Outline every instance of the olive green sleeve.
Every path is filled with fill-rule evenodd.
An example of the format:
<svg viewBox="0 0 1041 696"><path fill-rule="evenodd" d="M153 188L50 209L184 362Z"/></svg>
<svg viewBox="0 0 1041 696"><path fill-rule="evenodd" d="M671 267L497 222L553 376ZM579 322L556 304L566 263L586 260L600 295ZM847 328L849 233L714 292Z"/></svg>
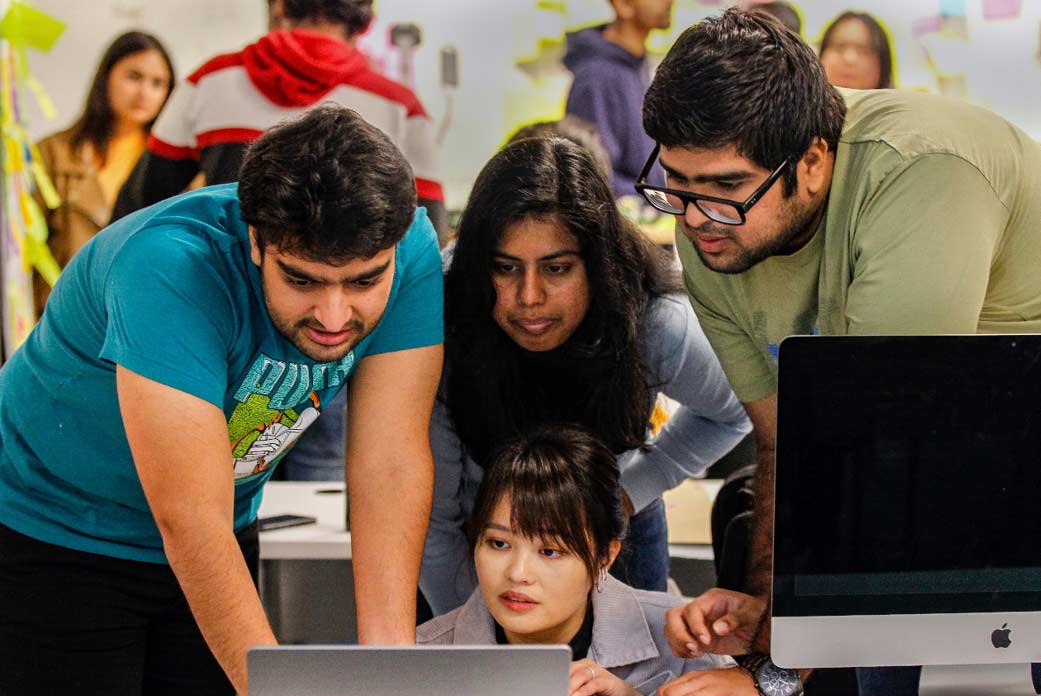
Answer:
<svg viewBox="0 0 1041 696"><path fill-rule="evenodd" d="M959 333L975 333L990 277L992 261L1009 213L978 168L955 155L933 154L919 157L891 174L866 203L851 236L851 282L847 291L845 314L848 333L865 335Z"/></svg>

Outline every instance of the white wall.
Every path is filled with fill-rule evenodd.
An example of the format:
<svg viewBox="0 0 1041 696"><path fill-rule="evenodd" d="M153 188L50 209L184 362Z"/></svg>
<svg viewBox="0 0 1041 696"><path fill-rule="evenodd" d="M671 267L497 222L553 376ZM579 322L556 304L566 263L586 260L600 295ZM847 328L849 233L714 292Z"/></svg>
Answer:
<svg viewBox="0 0 1041 696"><path fill-rule="evenodd" d="M423 28L423 42L415 54L415 88L434 120L440 123L454 99L454 113L442 145L444 176L450 205L461 206L478 169L521 121L559 116L570 78L558 63L563 30L607 19L607 0L567 0L562 11L535 0L377 0L378 21L361 46L391 73L398 69L397 56L387 46L386 31L392 22L413 21ZM142 28L159 36L172 52L179 75L184 76L212 54L240 48L266 29L266 0L32 0L35 6L70 23L51 55L31 54L32 67L55 101L60 116L53 122L46 122L31 103L27 110L31 134L38 137L68 124L77 114L99 56L112 37L130 28ZM969 98L1001 113L1041 140L1041 69L1036 58L1041 0L1023 0L1022 16L1017 20L983 21L983 0L966 0L968 40L954 44L957 62L964 65ZM893 32L901 87L938 91L937 77L924 58L920 44L911 37L911 22L939 11L940 0L855 0L849 5L831 0L795 0L806 20L806 37L815 41L826 22L847 6L879 15ZM652 46L664 50L683 27L720 8L710 0L675 0L675 29L652 38ZM461 88L450 98L438 83L438 52L448 43L459 48ZM517 55L528 57L524 70L516 67Z"/></svg>

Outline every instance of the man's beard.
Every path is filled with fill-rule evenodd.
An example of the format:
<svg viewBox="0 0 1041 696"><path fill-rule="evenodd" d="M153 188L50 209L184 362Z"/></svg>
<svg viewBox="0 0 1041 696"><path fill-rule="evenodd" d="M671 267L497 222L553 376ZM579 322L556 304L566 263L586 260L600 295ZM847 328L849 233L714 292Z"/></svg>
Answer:
<svg viewBox="0 0 1041 696"><path fill-rule="evenodd" d="M817 215L820 210L820 206L797 210L794 200L791 205L785 207L784 226L780 234L763 242L756 248L748 249L738 244L733 234L733 227L725 225L702 226L695 231L718 236L724 236L733 240L733 246L737 252L733 259L721 266L718 258L708 259L696 242L691 242L703 265L713 271L726 274L741 274L771 256L793 253L796 249L792 248L794 240L809 239L814 225L818 224Z"/></svg>

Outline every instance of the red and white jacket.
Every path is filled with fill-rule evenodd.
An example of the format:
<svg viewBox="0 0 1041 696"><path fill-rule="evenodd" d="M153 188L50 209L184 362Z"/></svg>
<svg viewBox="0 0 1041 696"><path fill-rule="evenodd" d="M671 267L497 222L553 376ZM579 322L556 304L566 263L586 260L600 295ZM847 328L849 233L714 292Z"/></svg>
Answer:
<svg viewBox="0 0 1041 696"><path fill-rule="evenodd" d="M330 101L349 107L387 134L411 165L415 173L417 193L421 204L444 203L433 124L413 91L369 69L365 56L347 43L323 34L296 29L274 31L240 51L212 58L176 87L149 137L147 151L121 191L114 218L181 192L200 170L205 174L207 185L235 181L247 145L280 120L300 114L312 105Z"/></svg>

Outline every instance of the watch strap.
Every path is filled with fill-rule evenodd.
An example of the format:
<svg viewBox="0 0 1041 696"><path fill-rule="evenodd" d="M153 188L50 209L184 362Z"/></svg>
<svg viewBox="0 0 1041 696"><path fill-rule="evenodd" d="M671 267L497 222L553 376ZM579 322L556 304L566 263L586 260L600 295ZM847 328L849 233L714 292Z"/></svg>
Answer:
<svg viewBox="0 0 1041 696"><path fill-rule="evenodd" d="M739 656L735 656L735 660L740 667L748 672L752 678L757 693L761 696L765 696L760 686L758 677L759 669L769 658L765 654L757 653L752 653Z"/></svg>

